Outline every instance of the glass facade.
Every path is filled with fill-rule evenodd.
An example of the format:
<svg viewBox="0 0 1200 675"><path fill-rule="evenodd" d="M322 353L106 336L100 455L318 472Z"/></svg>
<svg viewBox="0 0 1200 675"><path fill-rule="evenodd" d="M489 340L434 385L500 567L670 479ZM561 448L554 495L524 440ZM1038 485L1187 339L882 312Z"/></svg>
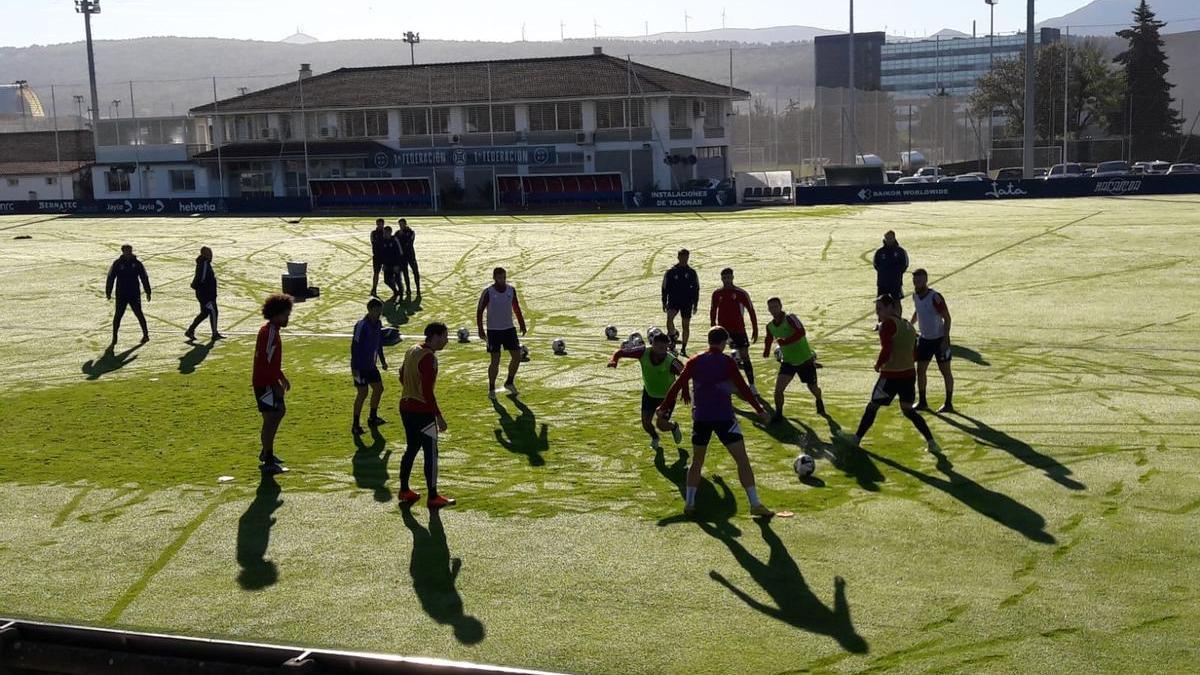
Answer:
<svg viewBox="0 0 1200 675"><path fill-rule="evenodd" d="M1020 57L1025 45L1025 34L990 37L942 39L887 43L881 49L881 90L891 92L897 101L922 99L942 93L952 96L967 96L973 92L979 78L989 71L993 55L996 61ZM1058 29L1044 29L1034 35L1036 44L1057 42L1060 36Z"/></svg>

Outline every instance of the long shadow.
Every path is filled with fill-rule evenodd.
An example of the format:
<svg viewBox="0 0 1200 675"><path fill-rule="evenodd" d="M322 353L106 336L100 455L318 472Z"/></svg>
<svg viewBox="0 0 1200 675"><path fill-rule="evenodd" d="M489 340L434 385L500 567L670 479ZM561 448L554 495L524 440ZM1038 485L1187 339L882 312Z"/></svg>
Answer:
<svg viewBox="0 0 1200 675"><path fill-rule="evenodd" d="M387 486L388 476L387 466L392 450L386 449L386 440L375 427L370 428L372 443L368 447L359 436L354 436L356 451L352 459L352 469L357 487L373 490L375 502L386 503L392 499L392 493Z"/></svg>
<svg viewBox="0 0 1200 675"><path fill-rule="evenodd" d="M861 450L865 454L951 496L978 513L1039 543L1052 544L1057 540L1045 530L1046 523L1043 516L1027 506L1004 494L989 489L954 470L952 464L943 453L935 453L938 471L945 475L945 479L917 471L888 458Z"/></svg>
<svg viewBox="0 0 1200 675"><path fill-rule="evenodd" d="M1025 442L1018 439L979 420L958 412L951 414L936 414L937 417L951 426L971 436L984 445L1005 451L1028 466L1042 470L1048 478L1071 490L1085 490L1086 486L1070 477L1073 472L1052 457L1042 454ZM959 417L969 422L971 427L954 418Z"/></svg>
<svg viewBox="0 0 1200 675"><path fill-rule="evenodd" d="M764 424L755 414L735 409L735 414L743 417L755 427L764 432L781 444L794 446L797 450L808 454L816 459L825 459L836 465L837 456L832 445L821 440L813 429L802 422L798 422L800 428L796 427L788 417L772 423ZM825 487L824 481L814 476L808 476L800 479L801 483L814 487Z"/></svg>
<svg viewBox="0 0 1200 675"><path fill-rule="evenodd" d="M661 519L657 524L663 526L684 522L703 521L731 536L739 536L742 532L730 521L738 513L736 496L721 476L714 476L712 482L702 476L695 500L696 512L694 516L690 517L680 514ZM677 460L667 466L663 449L659 448L655 452L654 464L659 473L675 485L682 499L686 494L686 477L688 469L689 453L685 450L679 448Z"/></svg>
<svg viewBox="0 0 1200 675"><path fill-rule="evenodd" d="M974 364L989 367L991 364L978 352L969 348L958 345L951 345L951 354L955 357L964 359Z"/></svg>
<svg viewBox="0 0 1200 675"><path fill-rule="evenodd" d="M439 510L430 511L429 528L424 528L416 519L408 506L403 506L400 511L405 524L414 538L409 570L415 592L426 614L440 625L452 625L455 637L461 644L476 644L484 640L485 630L481 621L475 617L465 614L462 599L455 586L462 564L461 558L451 558Z"/></svg>
<svg viewBox="0 0 1200 675"><path fill-rule="evenodd" d="M764 563L744 548L737 539L704 523L700 523L701 529L726 545L738 563L746 570L757 585L769 595L773 604L762 603L735 585L719 572L711 570L708 576L722 585L750 607L768 616L804 631L833 637L846 652L864 654L869 651L868 643L854 628L846 595L844 578L834 577L834 605L828 608L810 589L798 565L776 533L772 530L769 518L755 521L769 549L768 559Z"/></svg>
<svg viewBox="0 0 1200 675"><path fill-rule="evenodd" d="M190 341L192 347L189 351L179 358L179 365L178 369L181 374L190 374L194 373L196 369L206 358L215 344L215 340L210 340L206 343Z"/></svg>
<svg viewBox="0 0 1200 675"><path fill-rule="evenodd" d="M408 323L410 317L421 310L420 297L418 296L414 301L406 301L402 299L390 299L384 302L382 312L382 316L390 326L397 327Z"/></svg>
<svg viewBox="0 0 1200 675"><path fill-rule="evenodd" d="M283 503L280 497L281 489L273 475L264 474L256 491L255 497L247 509L239 519L236 544L236 558L241 570L238 576L238 582L245 590L258 590L274 584L278 581L278 569L274 562L266 559L270 536L270 530L276 521L273 514Z"/></svg>
<svg viewBox="0 0 1200 675"><path fill-rule="evenodd" d="M879 484L883 483L886 479L878 467L871 460L870 455L851 448L836 448L829 446L832 456L831 461L835 467L846 475L853 477L864 490L875 492L880 490ZM831 415L826 417L832 439L836 437L843 431L841 426Z"/></svg>
<svg viewBox="0 0 1200 675"><path fill-rule="evenodd" d="M122 368L137 358L134 352L142 347L144 343L133 346L120 353L114 353L114 348L110 345L98 358L88 360L82 364L81 370L87 376L86 380L95 380L106 374Z"/></svg>
<svg viewBox="0 0 1200 675"><path fill-rule="evenodd" d="M534 412L516 397L511 399L520 413L515 419L498 401L492 401L493 407L497 413L501 428L494 431L497 442L510 452L527 456L530 466L542 466L546 463L541 454L549 450L548 427L543 423L539 429Z"/></svg>

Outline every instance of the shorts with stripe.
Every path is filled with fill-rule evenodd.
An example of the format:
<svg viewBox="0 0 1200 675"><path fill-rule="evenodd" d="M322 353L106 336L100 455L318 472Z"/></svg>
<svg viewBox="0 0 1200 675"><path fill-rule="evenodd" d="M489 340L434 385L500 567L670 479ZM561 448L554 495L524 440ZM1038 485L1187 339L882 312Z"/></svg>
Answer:
<svg viewBox="0 0 1200 675"><path fill-rule="evenodd" d="M709 443L714 433L720 442L727 447L744 439L738 420L732 420L715 422L705 421L693 421L692 442L693 446L706 447Z"/></svg>

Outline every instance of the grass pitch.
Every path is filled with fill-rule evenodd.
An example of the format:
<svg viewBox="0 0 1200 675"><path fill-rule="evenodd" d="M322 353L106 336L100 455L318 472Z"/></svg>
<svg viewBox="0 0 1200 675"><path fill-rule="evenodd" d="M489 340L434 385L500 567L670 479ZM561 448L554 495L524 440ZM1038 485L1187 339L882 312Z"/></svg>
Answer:
<svg viewBox="0 0 1200 675"><path fill-rule="evenodd" d="M406 514L395 506L401 431L395 408L402 347L392 348L381 436L355 444L350 429L349 330L362 313L369 282L369 220L0 218L0 614L185 633L440 657L589 673L991 672L1116 671L1193 672L1200 667L1196 441L1200 404L1194 198L1127 198L766 210L742 213L413 219L425 291L421 306L390 308L387 318L412 336L429 320L472 326L475 300L495 265L506 266L527 310L533 359L520 371L521 400L486 401L484 347L453 344L442 354L439 395L451 428L442 445L441 489L461 503L434 520L423 505ZM789 390L788 427L766 429L743 421L763 499L798 516L763 524L751 520L729 457L711 448L697 523L679 517L687 447L651 452L637 422L640 380L634 363L608 371L603 326L613 322L626 333L659 323L659 279L681 245L690 248L703 284L700 326L720 268L731 265L766 317L765 299L778 294L804 321L825 366L820 376L834 424L817 417L802 384ZM859 455L832 446L831 426L855 427L875 378L870 257L885 229L896 229L916 268L925 266L953 312L958 416L928 417L946 458L930 456L896 408L884 410ZM261 483L256 467L258 422L248 382L258 304L290 260L305 260L322 297L298 305L285 336L285 369L294 385L278 446L292 471ZM103 300L104 273L125 241L135 244L154 284L150 344L131 350L139 334L131 314L115 355L105 356L110 308ZM199 245L214 247L225 342L187 345L180 334L196 310L188 283ZM818 457L817 482L799 484L789 466L802 448ZM756 360L759 389L770 392L775 361ZM565 337L569 355L552 357L549 342ZM940 404L941 379L931 373L931 403Z"/></svg>

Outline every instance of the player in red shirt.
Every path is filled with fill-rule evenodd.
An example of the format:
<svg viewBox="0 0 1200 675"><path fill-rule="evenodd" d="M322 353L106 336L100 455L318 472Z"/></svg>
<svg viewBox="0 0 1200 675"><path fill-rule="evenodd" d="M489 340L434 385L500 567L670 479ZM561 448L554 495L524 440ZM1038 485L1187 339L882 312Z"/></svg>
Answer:
<svg viewBox="0 0 1200 675"><path fill-rule="evenodd" d="M710 327L719 325L728 331L732 347L738 354L752 392L757 398L758 394L754 381L753 365L749 353L750 343L756 343L758 338L758 327L755 309L747 292L733 283L734 273L731 268L726 268L721 271L722 286L713 292L710 313ZM751 335L747 337L745 324L743 318L743 308L748 312L751 324Z"/></svg>
<svg viewBox="0 0 1200 675"><path fill-rule="evenodd" d="M284 399L285 393L290 390L290 383L282 371L282 346L280 338L280 329L288 325L293 306L292 296L284 294L271 294L264 303L261 312L266 321L258 332L253 364L252 383L259 410L263 418L261 433L260 467L263 472L273 474L284 472L283 460L274 453L274 438L286 411Z"/></svg>

